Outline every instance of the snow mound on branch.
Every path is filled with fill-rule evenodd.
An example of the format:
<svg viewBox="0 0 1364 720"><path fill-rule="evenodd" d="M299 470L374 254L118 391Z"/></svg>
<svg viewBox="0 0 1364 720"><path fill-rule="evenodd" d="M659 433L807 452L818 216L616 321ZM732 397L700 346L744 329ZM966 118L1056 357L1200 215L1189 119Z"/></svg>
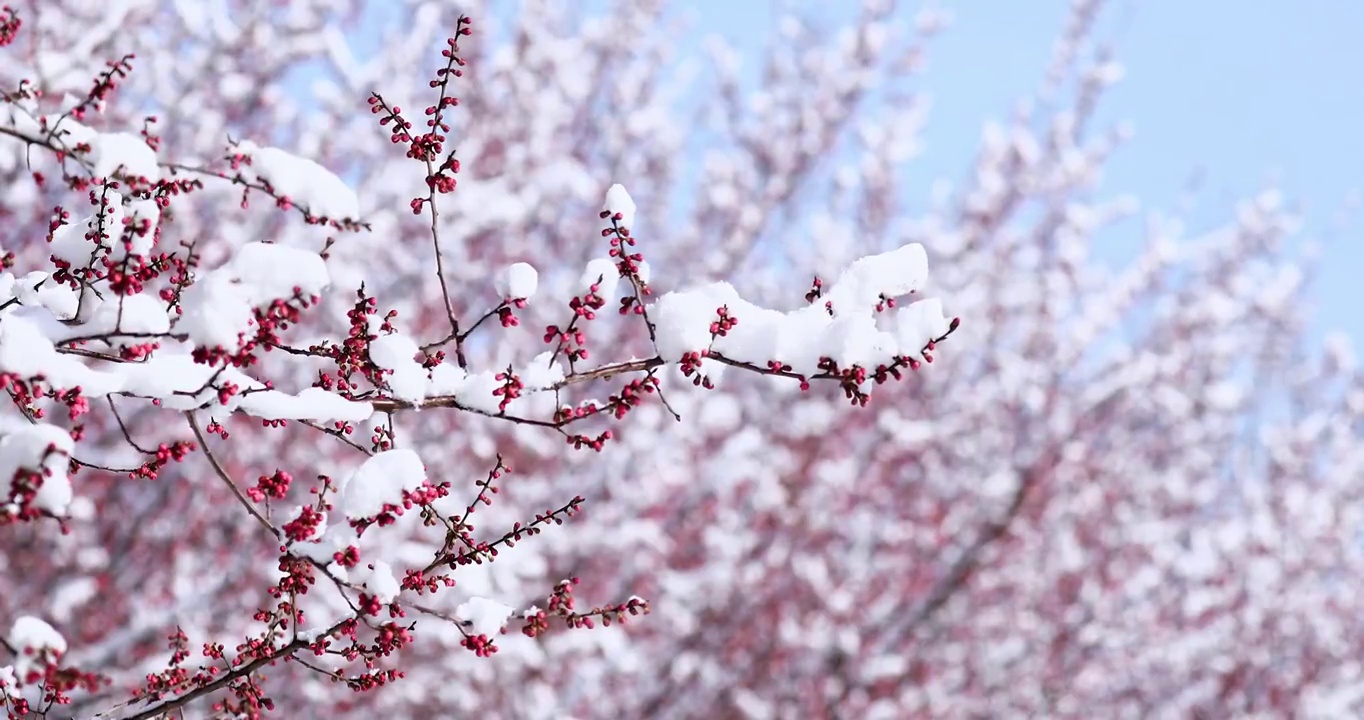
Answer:
<svg viewBox="0 0 1364 720"><path fill-rule="evenodd" d="M216 347L232 350L240 348L243 339L248 338L255 323L253 310L237 282L228 273L214 272L196 282L182 293L180 300L185 312L177 326L194 344L211 348Z"/></svg>
<svg viewBox="0 0 1364 720"><path fill-rule="evenodd" d="M49 667L65 654L68 646L63 636L48 623L36 617L21 615L15 619L9 631L3 638L6 647L14 652L14 665L0 667L0 698L25 699L32 704L39 703L43 695L42 691L43 680Z"/></svg>
<svg viewBox="0 0 1364 720"><path fill-rule="evenodd" d="M49 273L41 271L33 271L18 279L8 272L0 274L0 303L12 301L20 306L45 308L51 312L54 317L64 320L74 318L79 304L79 294L70 287L51 280Z"/></svg>
<svg viewBox="0 0 1364 720"><path fill-rule="evenodd" d="M396 578L390 565L383 561L374 561L371 567L367 566L352 576L352 582L360 582L381 603L388 604L394 601L401 592L401 585Z"/></svg>
<svg viewBox="0 0 1364 720"><path fill-rule="evenodd" d="M145 294L127 295L107 302L100 303L88 322L78 326L72 337L120 333L143 334L164 334L170 331L170 318L165 303Z"/></svg>
<svg viewBox="0 0 1364 720"><path fill-rule="evenodd" d="M455 616L469 625L471 632L476 635L492 636L499 633L513 613L515 609L498 601L476 596L456 607Z"/></svg>
<svg viewBox="0 0 1364 720"><path fill-rule="evenodd" d="M159 179L160 171L155 151L147 145L143 138L135 134L123 132L98 133L90 143L93 150L85 157L92 165L94 175L98 177L110 177L117 173L126 176L141 176L153 181Z"/></svg>
<svg viewBox="0 0 1364 720"><path fill-rule="evenodd" d="M231 262L232 275L247 291L249 301L256 305L266 304L276 299L292 297L297 294L307 297L317 296L330 285L330 280L325 261L315 252L280 244L254 242L241 246Z"/></svg>
<svg viewBox="0 0 1364 720"><path fill-rule="evenodd" d="M628 229L633 227L636 210L636 205L632 198L623 186L619 184L613 184L607 191L602 211L614 214L620 214L619 226Z"/></svg>
<svg viewBox="0 0 1364 720"><path fill-rule="evenodd" d="M420 349L416 342L407 336L399 333L394 333L376 338L369 344L369 359L377 366L390 372L385 377L385 381L395 397L415 403L425 399L428 383L428 372L424 366L414 358L420 354Z"/></svg>
<svg viewBox="0 0 1364 720"><path fill-rule="evenodd" d="M889 252L862 258L848 267L829 291L810 305L787 313L763 308L744 300L730 284L721 281L692 290L669 292L648 308L656 327L658 351L662 357L673 362L688 353L712 350L730 359L765 368L773 360L790 366L793 372L804 375L817 374L820 358L828 357L844 368L856 365L869 369L891 362L897 356L917 356L928 342L947 333L950 327L939 300L925 300L889 311L894 315L893 331L879 328L876 307L885 301L914 292L927 280L927 256L917 242ZM738 322L722 337L714 332L721 307Z"/></svg>
<svg viewBox="0 0 1364 720"><path fill-rule="evenodd" d="M89 144L90 151L79 157L90 164L94 177L110 177L117 173L124 176L142 176L152 181L160 179L160 169L156 154L141 136L124 132L101 133L68 117L63 118L60 114L39 115L18 103L5 103L12 106L9 115L0 118L8 126L29 137L40 138L52 135L64 148L73 149L80 144Z"/></svg>
<svg viewBox="0 0 1364 720"><path fill-rule="evenodd" d="M463 406L478 412L495 415L502 412L502 395L495 395L494 391L504 386L505 382L497 377L503 370L491 370L469 373L455 364L441 363L433 368L426 390L428 397L453 397ZM507 404L506 412L515 414L521 411L523 404L533 399L549 401L552 412L553 398L550 391L567 376L562 363L555 359L552 350L535 355L528 363L513 369L522 384L521 395Z"/></svg>
<svg viewBox="0 0 1364 720"><path fill-rule="evenodd" d="M76 268L92 267L106 257L119 261L131 256L146 257L151 254L156 240L156 229L161 219L160 208L154 199L127 200L118 191L105 188L102 192L103 210L62 225L53 230L49 250L51 256ZM145 228L139 232L131 232L129 227L140 227L145 221Z"/></svg>
<svg viewBox="0 0 1364 720"><path fill-rule="evenodd" d="M845 269L823 299L831 305L834 314L865 312L875 307L882 297L896 298L915 292L926 282L928 274L927 254L920 243L911 243L897 249L875 255L867 256L855 261Z"/></svg>
<svg viewBox="0 0 1364 720"><path fill-rule="evenodd" d="M249 169L257 178L266 182L279 195L287 198L294 204L306 210L310 215L334 220L359 219L359 197L339 177L316 162L273 147L261 147L249 141L242 141L232 148L233 152L251 158Z"/></svg>
<svg viewBox="0 0 1364 720"><path fill-rule="evenodd" d="M896 318L897 322L896 331L902 348L916 349L924 347L930 341L940 337L948 331L950 324L944 315L941 299L931 298L913 303L897 312Z"/></svg>
<svg viewBox="0 0 1364 720"><path fill-rule="evenodd" d="M158 400L163 408L182 411L199 409L227 413L237 410L267 420L301 420L319 422L342 421L356 423L365 421L374 413L370 403L352 401L320 388L306 388L295 395L267 388L265 384L232 367L220 368L195 362L185 348L166 347L144 362L123 364L117 368L123 382L121 390L131 395ZM227 384L235 385L239 390L223 404L218 397L218 388Z"/></svg>
<svg viewBox="0 0 1364 720"><path fill-rule="evenodd" d="M500 297L506 299L531 299L535 294L538 288L538 272L531 264L519 262L511 265L504 269L495 279L495 287Z"/></svg>
<svg viewBox="0 0 1364 720"><path fill-rule="evenodd" d="M164 408L175 410L187 410L200 407L216 398L216 391L209 382L215 380L219 383L244 381L240 386L250 390L263 385L247 377L234 368L223 369L220 375L212 366L196 363L185 348L168 347L159 351L145 362L126 364L118 368L123 382L123 391L137 396L160 399Z"/></svg>
<svg viewBox="0 0 1364 720"><path fill-rule="evenodd" d="M87 367L74 357L58 353L52 342L40 329L35 319L10 314L0 318L0 372L12 373L24 378L43 377L49 386L66 389L80 387L86 395L105 395L122 389L121 377L113 373L97 371Z"/></svg>
<svg viewBox="0 0 1364 720"><path fill-rule="evenodd" d="M42 483L32 498L32 506L58 517L64 517L73 498L70 481L67 473L73 442L69 433L61 428L44 424L17 427L0 438L0 480L6 488L5 498L12 498L15 492L14 477L20 471L39 474ZM2 509L16 515L21 508L10 504Z"/></svg>
<svg viewBox="0 0 1364 720"><path fill-rule="evenodd" d="M298 295L307 299L318 295L331 283L325 263L317 253L277 244L249 243L241 248L229 263L209 273L184 291L180 300L185 312L176 328L197 345L237 350L242 338L249 338L255 322L253 308Z"/></svg>
<svg viewBox="0 0 1364 720"><path fill-rule="evenodd" d="M373 412L373 407L368 403L348 400L334 393L315 387L305 389L295 395L273 390L252 393L242 398L239 409L253 416L268 420L304 420L318 422L343 421L353 423L359 423L369 419Z"/></svg>
<svg viewBox="0 0 1364 720"><path fill-rule="evenodd" d="M97 247L112 250L112 240L118 236L123 226L124 209L120 198L116 192L109 191L114 197L109 199L103 213L95 213L61 226L51 231L50 256L70 264L73 268L88 267Z"/></svg>
<svg viewBox="0 0 1364 720"><path fill-rule="evenodd" d="M348 480L341 494L340 511L350 519L372 518L382 513L385 504L401 505L403 492L418 489L426 479L426 469L421 459L414 451L407 449L396 449L379 453L366 460Z"/></svg>
<svg viewBox="0 0 1364 720"><path fill-rule="evenodd" d="M67 644L63 636L48 623L34 616L19 616L14 622L5 638L6 643L17 652L13 672L21 679L33 670L40 670L43 657L54 659L67 652Z"/></svg>
<svg viewBox="0 0 1364 720"><path fill-rule="evenodd" d="M612 260L608 258L596 258L588 262L579 281L579 290L584 293L588 292L593 285L597 285L597 294L604 298L611 298L614 294L620 280L620 271Z"/></svg>

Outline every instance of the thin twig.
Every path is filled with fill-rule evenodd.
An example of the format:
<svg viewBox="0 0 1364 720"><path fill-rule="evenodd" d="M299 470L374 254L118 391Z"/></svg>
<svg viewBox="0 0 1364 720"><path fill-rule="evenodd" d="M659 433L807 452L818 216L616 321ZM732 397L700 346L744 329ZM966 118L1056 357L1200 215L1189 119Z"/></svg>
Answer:
<svg viewBox="0 0 1364 720"><path fill-rule="evenodd" d="M347 437L341 431L325 427L319 423L308 420L298 420L298 422L306 426L333 437L339 440L360 452L372 456L373 452L369 449L359 444Z"/></svg>
<svg viewBox="0 0 1364 720"><path fill-rule="evenodd" d="M250 675L260 668L290 655L311 643L300 639L287 644L275 652L256 659L221 675L215 680L177 698L159 703L125 719L126 720L146 720L166 714L195 700L227 686L242 677ZM337 631L351 619L347 619L333 624L323 635L329 635Z"/></svg>
<svg viewBox="0 0 1364 720"><path fill-rule="evenodd" d="M155 455L157 451L147 450L140 446L132 437L130 431L118 410L114 401L114 395L110 395L106 397L107 402L126 441L136 450L145 455Z"/></svg>
<svg viewBox="0 0 1364 720"><path fill-rule="evenodd" d="M218 477L222 480L249 514L276 538L280 537L280 531L267 520L240 490L211 451L209 447L205 436L193 414L193 411L185 411L185 415L194 434L204 454L207 458Z"/></svg>

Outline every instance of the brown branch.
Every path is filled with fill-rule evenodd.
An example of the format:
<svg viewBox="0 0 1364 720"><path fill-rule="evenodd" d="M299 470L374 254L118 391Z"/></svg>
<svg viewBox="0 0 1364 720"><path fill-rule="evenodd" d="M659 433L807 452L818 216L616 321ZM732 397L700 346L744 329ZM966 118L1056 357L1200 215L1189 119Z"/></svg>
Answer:
<svg viewBox="0 0 1364 720"><path fill-rule="evenodd" d="M108 395L106 399L110 409L125 440L137 451L145 455L155 455L157 451L147 450L140 446L132 437L130 431L118 410L115 404L113 395Z"/></svg>
<svg viewBox="0 0 1364 720"><path fill-rule="evenodd" d="M374 452L345 436L343 432L330 428L328 428L316 422L308 420L296 420L302 424L339 440L360 452L366 455L372 456Z"/></svg>
<svg viewBox="0 0 1364 720"><path fill-rule="evenodd" d="M541 532L543 527L551 524L562 525L566 518L570 518L578 513L586 499L579 495L560 507L537 515L534 520L505 533L499 538L490 543L480 545L475 548L462 551L457 554L446 552L431 562L422 572L427 572L443 564L453 569L468 562L480 555L490 553L499 547L520 541L524 537L532 536Z"/></svg>
<svg viewBox="0 0 1364 720"><path fill-rule="evenodd" d="M467 628L473 626L470 621L462 620L443 611L413 602L408 602L405 605L422 613L448 622L455 626L463 635L468 636Z"/></svg>
<svg viewBox="0 0 1364 720"><path fill-rule="evenodd" d="M574 385L595 380L607 380L619 374L649 371L671 363L659 356L646 359L636 359L606 364L590 370L572 373L556 383L544 387L528 389L541 392L555 391ZM552 427L559 427L565 423L507 416L503 414L486 412L464 405L456 396L435 396L415 403L395 398L380 398L368 400L376 412L393 412L409 409L454 408L485 415L530 424ZM789 370L758 366L748 362L733 359L712 351L705 359L759 374L801 380L844 380L841 375L825 371L807 376ZM949 331L934 340L925 349L943 341L955 331L958 326L954 325ZM904 364L897 360L894 365L902 368Z"/></svg>
<svg viewBox="0 0 1364 720"><path fill-rule="evenodd" d="M544 388L534 388L539 391L549 391L561 389L568 386L599 379L605 380L619 374L644 371L666 364L660 357L641 360L632 360L604 365L591 370L567 376L562 380ZM421 409L447 407L456 408L496 417L506 417L479 411L465 406L454 396L436 396L415 404L407 401L395 399L377 399L370 401L376 412L390 412L406 409ZM533 424L541 424L558 425L546 421L527 421Z"/></svg>
<svg viewBox="0 0 1364 720"><path fill-rule="evenodd" d="M221 179L244 188L262 193L277 201L285 199L265 181L253 183L240 173L230 174L222 171L180 163L167 162L158 164L173 174L183 172ZM325 224L339 230L355 232L372 229L370 223L354 218L343 218L337 219L313 214L312 209L291 201L290 207L300 213L308 224Z"/></svg>
<svg viewBox="0 0 1364 720"><path fill-rule="evenodd" d="M311 641L300 640L292 641L275 652L233 669L213 681L177 698L165 701L136 713L124 720L147 720L162 715L220 689L243 677L250 675L260 668L289 655L309 645ZM329 635L337 631L351 619L339 621L322 634Z"/></svg>
<svg viewBox="0 0 1364 720"><path fill-rule="evenodd" d="M459 322L454 311L453 304L445 275L443 263L443 253L440 247L440 241L438 225L439 214L436 205L436 192L435 185L431 184L428 191L427 203L430 219L430 229L435 256L436 274L441 288L445 311L451 327L451 338L458 338L460 333ZM425 160L428 177L434 176L436 172L430 159ZM457 346L456 352L462 368L464 365L462 349Z"/></svg>
<svg viewBox="0 0 1364 720"><path fill-rule="evenodd" d="M185 415L194 434L203 452L217 475L229 489L251 516L276 538L281 536L281 532L267 520L240 490L211 451L207 442L206 437L193 415L193 411L185 411Z"/></svg>
<svg viewBox="0 0 1364 720"><path fill-rule="evenodd" d="M128 360L121 357L89 349L70 347L64 347L59 345L54 348L57 353L62 354L76 355L93 359L103 360L120 364L145 362L145 358L141 360Z"/></svg>
<svg viewBox="0 0 1364 720"><path fill-rule="evenodd" d="M36 137L22 132L12 127L0 126L0 135L8 135L29 144L41 147L64 158L71 158L85 171L93 174L94 168L93 164L62 142L59 136L61 132L59 127L55 127L44 136ZM174 162L158 162L158 166L169 171L173 175L181 172L217 178L263 193L277 200L281 198L274 189L263 183L251 183L239 173L235 175L216 170ZM309 224L329 223L338 229L354 231L370 229L370 224L354 218L334 219L313 215L309 209L294 203L293 208L301 214Z"/></svg>

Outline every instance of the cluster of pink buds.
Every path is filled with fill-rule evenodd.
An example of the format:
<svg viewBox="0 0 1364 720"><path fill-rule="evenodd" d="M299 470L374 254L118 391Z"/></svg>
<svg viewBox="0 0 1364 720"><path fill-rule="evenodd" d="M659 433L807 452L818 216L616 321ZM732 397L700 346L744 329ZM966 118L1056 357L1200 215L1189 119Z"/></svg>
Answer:
<svg viewBox="0 0 1364 720"><path fill-rule="evenodd" d="M271 475L261 475L258 480L257 485L247 490L247 494L254 502L261 502L267 498L282 499L287 495L293 477L285 470L277 470Z"/></svg>
<svg viewBox="0 0 1364 720"><path fill-rule="evenodd" d="M519 318L514 314L514 309L522 309L526 307L526 300L522 298L506 299L503 303L497 310L497 314L502 327L507 328L519 326Z"/></svg>
<svg viewBox="0 0 1364 720"><path fill-rule="evenodd" d="M524 624L520 632L529 637L539 637L549 630L549 617L561 617L568 628L579 629L593 629L598 618L604 626L625 623L628 617L648 614L650 610L649 603L637 597L631 597L624 603L595 607L585 612L576 612L573 588L580 582L576 576L562 581L556 585L548 599L546 609L533 609L522 615Z"/></svg>
<svg viewBox="0 0 1364 720"><path fill-rule="evenodd" d="M497 373L494 379L502 383L499 387L493 389L492 394L500 398L499 405L499 411L505 412L510 403L521 396L524 385L519 377L510 366L507 370Z"/></svg>
<svg viewBox="0 0 1364 720"><path fill-rule="evenodd" d="M12 43L22 25L22 21L19 17L14 9L7 5L0 8L0 46L6 46Z"/></svg>
<svg viewBox="0 0 1364 720"><path fill-rule="evenodd" d="M710 354L709 350L701 350L684 353L679 362L679 369L685 377L691 378L694 386L710 389L714 387L710 379L701 372L701 368L704 358Z"/></svg>
<svg viewBox="0 0 1364 720"><path fill-rule="evenodd" d="M718 337L724 337L738 323L738 319L730 314L727 306L721 306L717 311L717 320L713 321L709 328L710 333L713 340Z"/></svg>
<svg viewBox="0 0 1364 720"><path fill-rule="evenodd" d="M198 447L194 442L184 441L177 441L170 444L163 443L158 446L154 455L131 473L129 477L156 480L161 470L172 462L180 462Z"/></svg>

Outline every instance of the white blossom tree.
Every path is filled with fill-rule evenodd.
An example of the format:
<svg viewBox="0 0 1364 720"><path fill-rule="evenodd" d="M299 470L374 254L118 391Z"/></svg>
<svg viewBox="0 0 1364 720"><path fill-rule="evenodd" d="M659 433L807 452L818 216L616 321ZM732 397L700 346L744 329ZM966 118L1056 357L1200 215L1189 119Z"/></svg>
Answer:
<svg viewBox="0 0 1364 720"><path fill-rule="evenodd" d="M0 377L9 396L0 448L10 489L0 534L0 694L11 717L451 716L534 717L1341 717L1360 712L1358 552L1361 388L1347 348L1311 352L1299 307L1305 274L1283 251L1296 223L1273 191L1246 200L1223 227L1197 228L1096 188L1121 129L1090 127L1115 65L1092 31L1099 3L1077 2L1038 95L986 130L966 180L915 215L901 187L925 108L912 83L941 17L868 0L855 24L837 29L790 20L768 50L756 95L740 81L729 51L712 45L713 72L687 84L672 71L678 25L663 3L622 2L598 16L530 0L505 18L498 3L42 1L8 10L0 49L3 288ZM1145 212L1141 256L1116 270L1095 256L1099 239Z"/></svg>

